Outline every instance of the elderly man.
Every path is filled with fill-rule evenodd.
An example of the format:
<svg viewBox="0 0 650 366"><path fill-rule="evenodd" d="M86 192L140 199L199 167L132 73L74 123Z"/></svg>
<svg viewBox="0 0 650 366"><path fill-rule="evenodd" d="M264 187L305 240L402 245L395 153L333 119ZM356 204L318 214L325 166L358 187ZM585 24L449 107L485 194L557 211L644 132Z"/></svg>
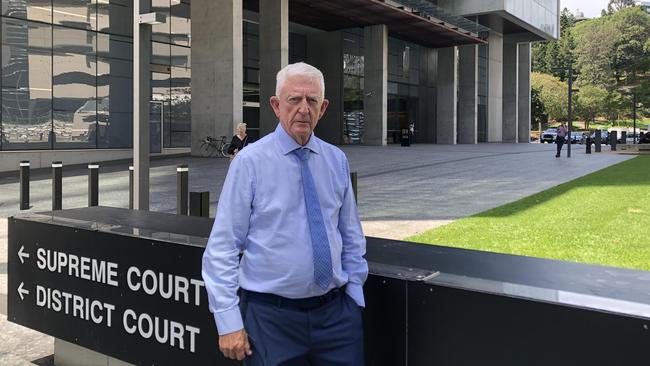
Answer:
<svg viewBox="0 0 650 366"><path fill-rule="evenodd" d="M361 309L365 304L362 288L368 273L365 255L365 240L360 224L350 181L348 161L341 150L315 137L314 129L330 103L324 97L324 78L319 70L305 63L287 65L277 74L276 95L269 100L279 122L275 131L240 152L232 162L221 193L214 225L203 258L203 276L219 334L219 346L225 357L244 361L249 365L363 365L363 341Z"/></svg>

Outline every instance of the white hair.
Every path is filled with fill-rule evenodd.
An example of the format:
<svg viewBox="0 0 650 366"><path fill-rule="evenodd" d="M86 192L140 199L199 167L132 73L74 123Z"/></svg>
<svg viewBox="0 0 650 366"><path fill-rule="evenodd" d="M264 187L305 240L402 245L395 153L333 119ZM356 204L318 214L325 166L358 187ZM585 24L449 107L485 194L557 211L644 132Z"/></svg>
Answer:
<svg viewBox="0 0 650 366"><path fill-rule="evenodd" d="M238 123L236 127L236 130L242 129L246 130L247 126L247 124L242 122L240 123Z"/></svg>
<svg viewBox="0 0 650 366"><path fill-rule="evenodd" d="M286 66L277 73L276 80L276 96L279 96L286 80L293 76L304 76L316 79L320 87L321 91L320 97L324 99L325 85L323 74L320 70L313 66L303 62L298 62Z"/></svg>

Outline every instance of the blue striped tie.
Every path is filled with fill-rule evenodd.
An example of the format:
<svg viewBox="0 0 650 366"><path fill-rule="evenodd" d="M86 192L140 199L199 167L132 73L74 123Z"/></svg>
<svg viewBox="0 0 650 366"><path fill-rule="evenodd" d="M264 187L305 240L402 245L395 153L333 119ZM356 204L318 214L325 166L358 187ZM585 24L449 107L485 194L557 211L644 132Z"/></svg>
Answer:
<svg viewBox="0 0 650 366"><path fill-rule="evenodd" d="M317 285L323 289L327 289L332 281L332 269L330 249L326 230L322 215L318 196L313 178L308 166L308 162L310 151L306 148L301 148L293 151L299 159L301 167L302 182L305 202L312 242L314 271L314 280Z"/></svg>

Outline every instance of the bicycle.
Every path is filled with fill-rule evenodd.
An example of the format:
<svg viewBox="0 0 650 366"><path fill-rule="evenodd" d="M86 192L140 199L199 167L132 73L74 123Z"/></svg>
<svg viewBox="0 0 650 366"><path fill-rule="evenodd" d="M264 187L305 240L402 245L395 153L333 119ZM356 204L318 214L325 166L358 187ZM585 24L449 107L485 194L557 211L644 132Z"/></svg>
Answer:
<svg viewBox="0 0 650 366"><path fill-rule="evenodd" d="M219 140L208 135L202 143L200 149L200 153L202 157L215 157L213 156L222 157L228 157L227 151L231 144L226 142L226 136L222 136Z"/></svg>

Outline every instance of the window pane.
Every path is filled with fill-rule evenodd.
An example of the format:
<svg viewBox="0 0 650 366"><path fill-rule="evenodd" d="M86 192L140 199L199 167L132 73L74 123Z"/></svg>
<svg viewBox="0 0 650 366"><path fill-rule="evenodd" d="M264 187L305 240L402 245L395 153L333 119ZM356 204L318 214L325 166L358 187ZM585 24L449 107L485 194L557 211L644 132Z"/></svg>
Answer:
<svg viewBox="0 0 650 366"><path fill-rule="evenodd" d="M152 5L151 12L154 12L164 14L166 18L166 23L156 24L152 25L152 29L151 40L166 43L171 43L170 40L170 0L152 0L151 3Z"/></svg>
<svg viewBox="0 0 650 366"><path fill-rule="evenodd" d="M171 147L183 147L190 146L191 116L191 69L172 67L171 76L171 111L170 115L171 119L171 124L170 129L171 135Z"/></svg>
<svg viewBox="0 0 650 366"><path fill-rule="evenodd" d="M98 33L97 36L97 50L98 48L97 57L104 57L127 60L132 60L133 56L133 46L132 39L126 37L114 35L109 35Z"/></svg>
<svg viewBox="0 0 650 366"><path fill-rule="evenodd" d="M98 30L102 32L128 36L132 36L133 32L133 13L132 2L129 0L111 0L98 2L97 7L98 16L97 25Z"/></svg>
<svg viewBox="0 0 650 366"><path fill-rule="evenodd" d="M48 23L52 23L52 12L50 0L15 0L11 1L7 0L2 0L2 15L25 19L40 21Z"/></svg>
<svg viewBox="0 0 650 366"><path fill-rule="evenodd" d="M191 29L190 5L182 2L171 7L171 40L173 44L187 46L191 46L191 39L190 35Z"/></svg>
<svg viewBox="0 0 650 366"><path fill-rule="evenodd" d="M171 66L178 66L187 68L191 67L191 48L179 46L171 45Z"/></svg>
<svg viewBox="0 0 650 366"><path fill-rule="evenodd" d="M82 54L67 52L63 53L55 51L53 59L53 121L56 138L54 148L96 148L97 97L96 80L96 65L95 56L91 54ZM66 46L59 49L67 49Z"/></svg>
<svg viewBox="0 0 650 366"><path fill-rule="evenodd" d="M54 53L70 53L90 55L94 56L96 52L96 37L97 33L81 30L59 27L55 26L53 34L53 49Z"/></svg>
<svg viewBox="0 0 650 366"><path fill-rule="evenodd" d="M53 0L53 23L71 27L92 30L97 30L97 15L96 13L97 7L94 0L76 0L72 1L68 0Z"/></svg>
<svg viewBox="0 0 650 366"><path fill-rule="evenodd" d="M133 103L132 62L128 61L112 59L98 59L97 69L97 130L98 148L123 148L132 146L132 109Z"/></svg>
<svg viewBox="0 0 650 366"><path fill-rule="evenodd" d="M151 59L151 63L153 64L166 65L170 65L170 55L171 49L169 44L160 43L156 42L152 42L151 51L152 52Z"/></svg>
<svg viewBox="0 0 650 366"><path fill-rule="evenodd" d="M2 19L3 42L2 47L2 146L3 150L22 149L48 149L52 146L49 142L51 127L51 108L52 82L51 71L52 67L50 46L47 34L51 32L51 26L19 20Z"/></svg>

